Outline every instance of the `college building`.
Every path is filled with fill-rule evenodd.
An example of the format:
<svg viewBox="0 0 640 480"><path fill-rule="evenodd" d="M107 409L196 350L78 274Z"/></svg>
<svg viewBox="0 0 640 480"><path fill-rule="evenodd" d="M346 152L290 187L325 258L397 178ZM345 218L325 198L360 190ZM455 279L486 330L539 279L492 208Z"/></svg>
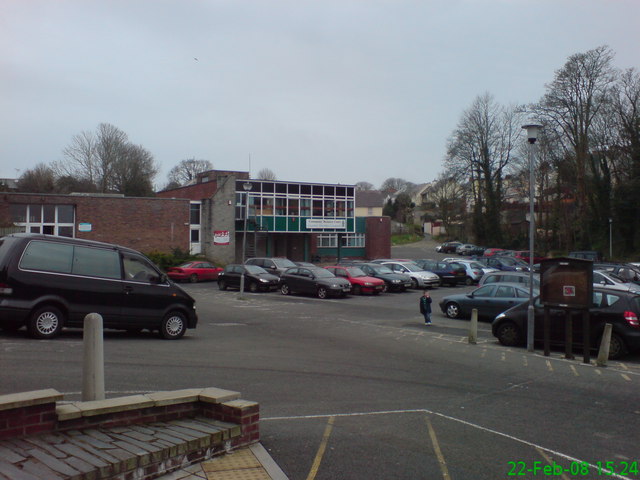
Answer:
<svg viewBox="0 0 640 480"><path fill-rule="evenodd" d="M248 172L211 170L198 175L193 184L160 192L154 198L136 198L117 195L83 194L58 195L0 192L0 225L18 227L21 231L67 236L120 244L147 253L154 251L169 252L175 248L201 255L219 264L235 263L252 256L271 256L286 257L295 261L332 261L339 258L377 258L390 256L390 218L381 215L382 206L358 205L358 200L376 203L375 195L358 193L353 185L309 183L250 179Z"/></svg>

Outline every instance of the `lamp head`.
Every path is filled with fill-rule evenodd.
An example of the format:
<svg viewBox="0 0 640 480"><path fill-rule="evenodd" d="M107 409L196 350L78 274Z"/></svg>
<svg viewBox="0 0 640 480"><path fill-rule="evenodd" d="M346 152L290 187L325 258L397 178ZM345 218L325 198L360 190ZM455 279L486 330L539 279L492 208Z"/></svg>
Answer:
<svg viewBox="0 0 640 480"><path fill-rule="evenodd" d="M532 123L531 124L527 124L522 126L522 128L527 130L527 134L528 142L533 145L536 141L540 133L541 128L542 130L542 124Z"/></svg>

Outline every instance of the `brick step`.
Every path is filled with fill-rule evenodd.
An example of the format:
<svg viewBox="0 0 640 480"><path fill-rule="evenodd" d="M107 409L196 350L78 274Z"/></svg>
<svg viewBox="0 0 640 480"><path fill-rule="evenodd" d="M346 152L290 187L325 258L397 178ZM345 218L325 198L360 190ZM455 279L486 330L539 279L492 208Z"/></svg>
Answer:
<svg viewBox="0 0 640 480"><path fill-rule="evenodd" d="M107 428L103 427L67 431L0 441L0 480L98 480L153 479L187 465L203 461L230 450L234 439L238 439L242 435L241 426L199 416L199 417Z"/></svg>

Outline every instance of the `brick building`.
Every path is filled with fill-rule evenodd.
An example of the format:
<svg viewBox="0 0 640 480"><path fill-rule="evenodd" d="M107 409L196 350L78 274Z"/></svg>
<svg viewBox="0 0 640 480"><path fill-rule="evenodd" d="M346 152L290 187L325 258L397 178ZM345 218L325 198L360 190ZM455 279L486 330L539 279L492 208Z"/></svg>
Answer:
<svg viewBox="0 0 640 480"><path fill-rule="evenodd" d="M357 216L355 186L348 185L273 181L250 179L248 172L214 170L199 174L194 184L158 193L154 198L125 197L121 195L80 194L62 195L52 194L0 193L0 226L16 225L24 231L81 238L119 244L147 253L154 251L170 252L174 247L202 255L221 265L242 260L244 240L246 256L281 256L296 260L311 261L320 258L328 262L338 258L377 258L390 256L390 220L383 216Z"/></svg>
<svg viewBox="0 0 640 480"><path fill-rule="evenodd" d="M214 171L200 173L193 185L158 193L163 198L185 197L191 200L191 251L203 253L207 258L222 263L239 262L243 255L243 240L245 244L246 256L282 256L298 261L309 261L319 258L327 260L337 258L372 258L390 256L390 225L388 216L356 217L355 187L351 185L327 184L249 179L248 172Z"/></svg>
<svg viewBox="0 0 640 480"><path fill-rule="evenodd" d="M185 199L144 198L92 194L64 195L10 193L0 193L0 225L17 225L27 232L66 236L119 244L144 252L159 251L169 252L176 247L186 251L189 247L189 229L190 201Z"/></svg>

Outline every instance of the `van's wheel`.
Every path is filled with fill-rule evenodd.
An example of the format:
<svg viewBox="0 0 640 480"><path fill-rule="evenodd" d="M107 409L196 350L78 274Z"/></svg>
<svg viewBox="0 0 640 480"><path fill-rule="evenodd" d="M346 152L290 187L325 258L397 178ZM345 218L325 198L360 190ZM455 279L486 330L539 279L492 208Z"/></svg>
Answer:
<svg viewBox="0 0 640 480"><path fill-rule="evenodd" d="M180 312L170 312L162 321L159 332L161 337L168 340L179 339L186 333L186 319L184 314Z"/></svg>
<svg viewBox="0 0 640 480"><path fill-rule="evenodd" d="M64 322L64 317L62 313L58 308L51 306L46 306L40 308L33 312L27 323L27 330L29 335L35 338L44 339L50 339L55 337L61 332Z"/></svg>

